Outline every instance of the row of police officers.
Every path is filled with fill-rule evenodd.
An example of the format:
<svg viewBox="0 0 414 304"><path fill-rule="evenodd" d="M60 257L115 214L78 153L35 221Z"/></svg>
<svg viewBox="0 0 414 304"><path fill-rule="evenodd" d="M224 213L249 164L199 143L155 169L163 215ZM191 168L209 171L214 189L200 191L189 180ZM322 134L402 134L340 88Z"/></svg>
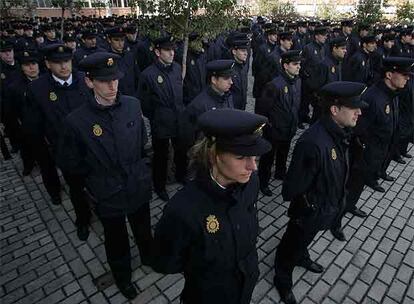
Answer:
<svg viewBox="0 0 414 304"><path fill-rule="evenodd" d="M105 28L100 20L86 20L84 29L70 28L60 42L52 25L42 25L42 42L30 39L30 29L17 27L15 32L3 31L1 40L2 120L14 151L20 150L26 176L37 163L52 204L61 205L59 169L67 185L76 216L77 233L80 240L87 241L92 206L104 228L106 256L116 284L123 295L129 299L135 298L138 292L131 280L131 259L126 222L127 218L139 249L142 263L162 273L183 273L186 280L181 298L184 303L249 303L259 273L256 244L258 233L257 200L259 192L271 197L270 180L275 162L274 178L283 180L282 196L289 203L289 224L276 253L274 283L284 303L296 303L292 290L292 273L295 265L320 274L324 268L312 260L307 248L318 231L329 229L337 240L346 241L340 221L346 212L363 218L368 215L356 206L365 184L379 192L385 191L378 181L395 179L386 172L392 159L403 164L414 136L413 59L413 28L381 32L381 37L369 35L368 27L361 26L357 34L351 37L352 21L343 21L341 31L332 31L325 26L300 22L292 33L288 26L280 32L277 22L265 23L263 17L251 26L220 34L215 40L206 41L197 33L191 33L185 77L181 65L181 43L167 33L151 41L144 35L138 38L136 26L125 19L117 26L111 18ZM152 187L159 198L168 202L152 237L150 210ZM166 190L170 146L173 150L175 180L184 186L172 199ZM255 114L246 112L248 77L251 57L254 80ZM312 123L296 142L289 168L287 162L292 139L304 123ZM151 134L152 163L144 149ZM150 132L146 128L144 117L149 120Z"/></svg>

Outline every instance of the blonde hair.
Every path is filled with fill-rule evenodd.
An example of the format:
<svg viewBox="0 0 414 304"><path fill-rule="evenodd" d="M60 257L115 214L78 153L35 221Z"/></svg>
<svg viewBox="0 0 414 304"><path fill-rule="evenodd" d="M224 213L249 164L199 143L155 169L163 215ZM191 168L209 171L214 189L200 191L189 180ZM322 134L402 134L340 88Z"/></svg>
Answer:
<svg viewBox="0 0 414 304"><path fill-rule="evenodd" d="M212 162L215 158L215 156L221 153L217 148L214 140L210 138L205 137L200 140L190 149L189 154L189 166L191 175L195 174L199 171L203 170L210 171L212 167Z"/></svg>

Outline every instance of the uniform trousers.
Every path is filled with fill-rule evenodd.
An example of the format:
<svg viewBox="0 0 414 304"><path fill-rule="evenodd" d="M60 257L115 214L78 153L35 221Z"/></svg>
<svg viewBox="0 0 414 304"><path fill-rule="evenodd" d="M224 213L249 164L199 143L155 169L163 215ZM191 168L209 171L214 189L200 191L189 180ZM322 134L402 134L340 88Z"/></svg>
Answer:
<svg viewBox="0 0 414 304"><path fill-rule="evenodd" d="M178 138L168 138L162 139L152 137L152 145L154 153L153 158L153 178L154 188L156 191L160 191L165 190L167 180L168 170L168 162L170 139L174 150L175 177L178 181L182 181L186 175L186 169L187 163L186 150L184 146L179 144Z"/></svg>
<svg viewBox="0 0 414 304"><path fill-rule="evenodd" d="M129 241L125 215L121 216L111 217L99 217L104 229L105 247L106 255L115 281L118 286L124 286L131 282L131 257ZM150 217L150 211L149 202L142 205L138 210L133 213L126 215L140 253L142 265L151 265L152 245L152 240Z"/></svg>
<svg viewBox="0 0 414 304"><path fill-rule="evenodd" d="M295 266L298 265L301 260L309 260L310 258L309 253L307 248L315 237L318 231L317 227L303 227L300 222L300 220L293 219L291 218L288 223L287 229L283 236L281 241L277 249L276 253L274 266L275 268L275 273L274 280L280 288L288 289L292 289L292 274Z"/></svg>
<svg viewBox="0 0 414 304"><path fill-rule="evenodd" d="M82 226L90 224L89 223L91 215L89 204L88 204L84 190L84 181L81 176L62 171L63 177L69 188L69 196L74 208L76 216L76 225ZM45 143L37 146L36 149L36 161L38 162L43 182L47 191L52 198L60 197L61 186L55 162Z"/></svg>
<svg viewBox="0 0 414 304"><path fill-rule="evenodd" d="M275 173L286 173L286 164L291 141L271 141L272 145L272 149L267 153L261 156L260 159L258 169L258 173L261 187L264 187L268 185L271 175L271 170L276 157L275 168Z"/></svg>

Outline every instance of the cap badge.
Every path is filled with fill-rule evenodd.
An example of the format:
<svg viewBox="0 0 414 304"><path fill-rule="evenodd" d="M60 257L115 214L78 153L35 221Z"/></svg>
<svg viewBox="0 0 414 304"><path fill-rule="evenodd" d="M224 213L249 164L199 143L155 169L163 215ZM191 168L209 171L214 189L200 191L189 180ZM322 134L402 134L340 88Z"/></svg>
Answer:
<svg viewBox="0 0 414 304"><path fill-rule="evenodd" d="M195 65L195 61L193 60L191 60L191 65Z"/></svg>
<svg viewBox="0 0 414 304"><path fill-rule="evenodd" d="M2 80L6 79L6 75L3 73L2 72L0 76Z"/></svg>
<svg viewBox="0 0 414 304"><path fill-rule="evenodd" d="M289 91L287 86L285 86L284 89L285 94L287 94Z"/></svg>
<svg viewBox="0 0 414 304"><path fill-rule="evenodd" d="M362 61L362 66L365 66L365 61Z"/></svg>
<svg viewBox="0 0 414 304"><path fill-rule="evenodd" d="M390 106L388 103L385 108L385 112L386 114L390 114Z"/></svg>
<svg viewBox="0 0 414 304"><path fill-rule="evenodd" d="M107 61L107 66L112 66L114 63L113 58L109 58Z"/></svg>
<svg viewBox="0 0 414 304"><path fill-rule="evenodd" d="M63 53L64 51L64 49L61 45L58 49L59 54L60 53Z"/></svg>
<svg viewBox="0 0 414 304"><path fill-rule="evenodd" d="M98 137L102 135L103 131L100 125L99 124L95 124L94 126L93 124L93 134Z"/></svg>
<svg viewBox="0 0 414 304"><path fill-rule="evenodd" d="M28 52L24 52L24 57L29 57L29 53Z"/></svg>
<svg viewBox="0 0 414 304"><path fill-rule="evenodd" d="M208 232L213 234L217 232L219 229L219 222L216 217L215 215L209 215L206 220L206 227Z"/></svg>
<svg viewBox="0 0 414 304"><path fill-rule="evenodd" d="M333 160L336 160L337 158L337 154L335 149L333 147L331 151L331 156Z"/></svg>
<svg viewBox="0 0 414 304"><path fill-rule="evenodd" d="M164 83L162 82L164 81L162 76L160 74L157 78L157 82L160 84Z"/></svg>
<svg viewBox="0 0 414 304"><path fill-rule="evenodd" d="M254 132L254 134L261 134L262 132L262 130L266 124L267 123L264 123L260 125Z"/></svg>
<svg viewBox="0 0 414 304"><path fill-rule="evenodd" d="M55 92L50 92L49 97L50 101L56 101L57 100L57 96Z"/></svg>
<svg viewBox="0 0 414 304"><path fill-rule="evenodd" d="M331 72L333 73L337 72L336 71L335 67L333 66L332 65Z"/></svg>

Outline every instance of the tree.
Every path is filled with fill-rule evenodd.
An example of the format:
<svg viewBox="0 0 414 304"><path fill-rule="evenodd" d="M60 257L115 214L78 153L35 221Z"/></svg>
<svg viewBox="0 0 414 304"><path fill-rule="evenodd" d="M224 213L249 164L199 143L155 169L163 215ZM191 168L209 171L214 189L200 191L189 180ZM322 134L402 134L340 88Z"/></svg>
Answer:
<svg viewBox="0 0 414 304"><path fill-rule="evenodd" d="M189 41L188 37L191 32L196 31L200 33L207 33L208 37L212 37L227 29L234 24L237 14L233 15L236 11L236 0L149 0L139 6L145 12L158 13L164 28L175 36L183 40L182 78L184 79L186 71L186 63Z"/></svg>
<svg viewBox="0 0 414 304"><path fill-rule="evenodd" d="M2 18L9 18L13 16L12 9L23 9L24 15L27 15L33 17L33 13L36 7L33 2L32 0L1 0L0 3L0 13Z"/></svg>
<svg viewBox="0 0 414 304"><path fill-rule="evenodd" d="M69 8L71 15L73 14L74 10L80 10L82 7L82 2L71 0L52 0L51 2L53 7L61 8L61 18L60 35L60 39L63 39L64 31L64 21L65 11Z"/></svg>
<svg viewBox="0 0 414 304"><path fill-rule="evenodd" d="M295 6L292 2L287 1L271 0L260 0L259 3L259 13L262 15L270 15L274 18L281 19L287 19L294 18L298 16Z"/></svg>
<svg viewBox="0 0 414 304"><path fill-rule="evenodd" d="M386 1L382 0L360 0L357 6L357 19L360 23L369 24L373 24L378 22L382 19L383 13L382 9L385 4L386 6Z"/></svg>
<svg viewBox="0 0 414 304"><path fill-rule="evenodd" d="M410 3L410 1L408 0L404 1L406 2L401 3L397 6L397 10L396 12L397 16L397 20L398 20L403 23L410 24L412 24L414 21L414 3Z"/></svg>

